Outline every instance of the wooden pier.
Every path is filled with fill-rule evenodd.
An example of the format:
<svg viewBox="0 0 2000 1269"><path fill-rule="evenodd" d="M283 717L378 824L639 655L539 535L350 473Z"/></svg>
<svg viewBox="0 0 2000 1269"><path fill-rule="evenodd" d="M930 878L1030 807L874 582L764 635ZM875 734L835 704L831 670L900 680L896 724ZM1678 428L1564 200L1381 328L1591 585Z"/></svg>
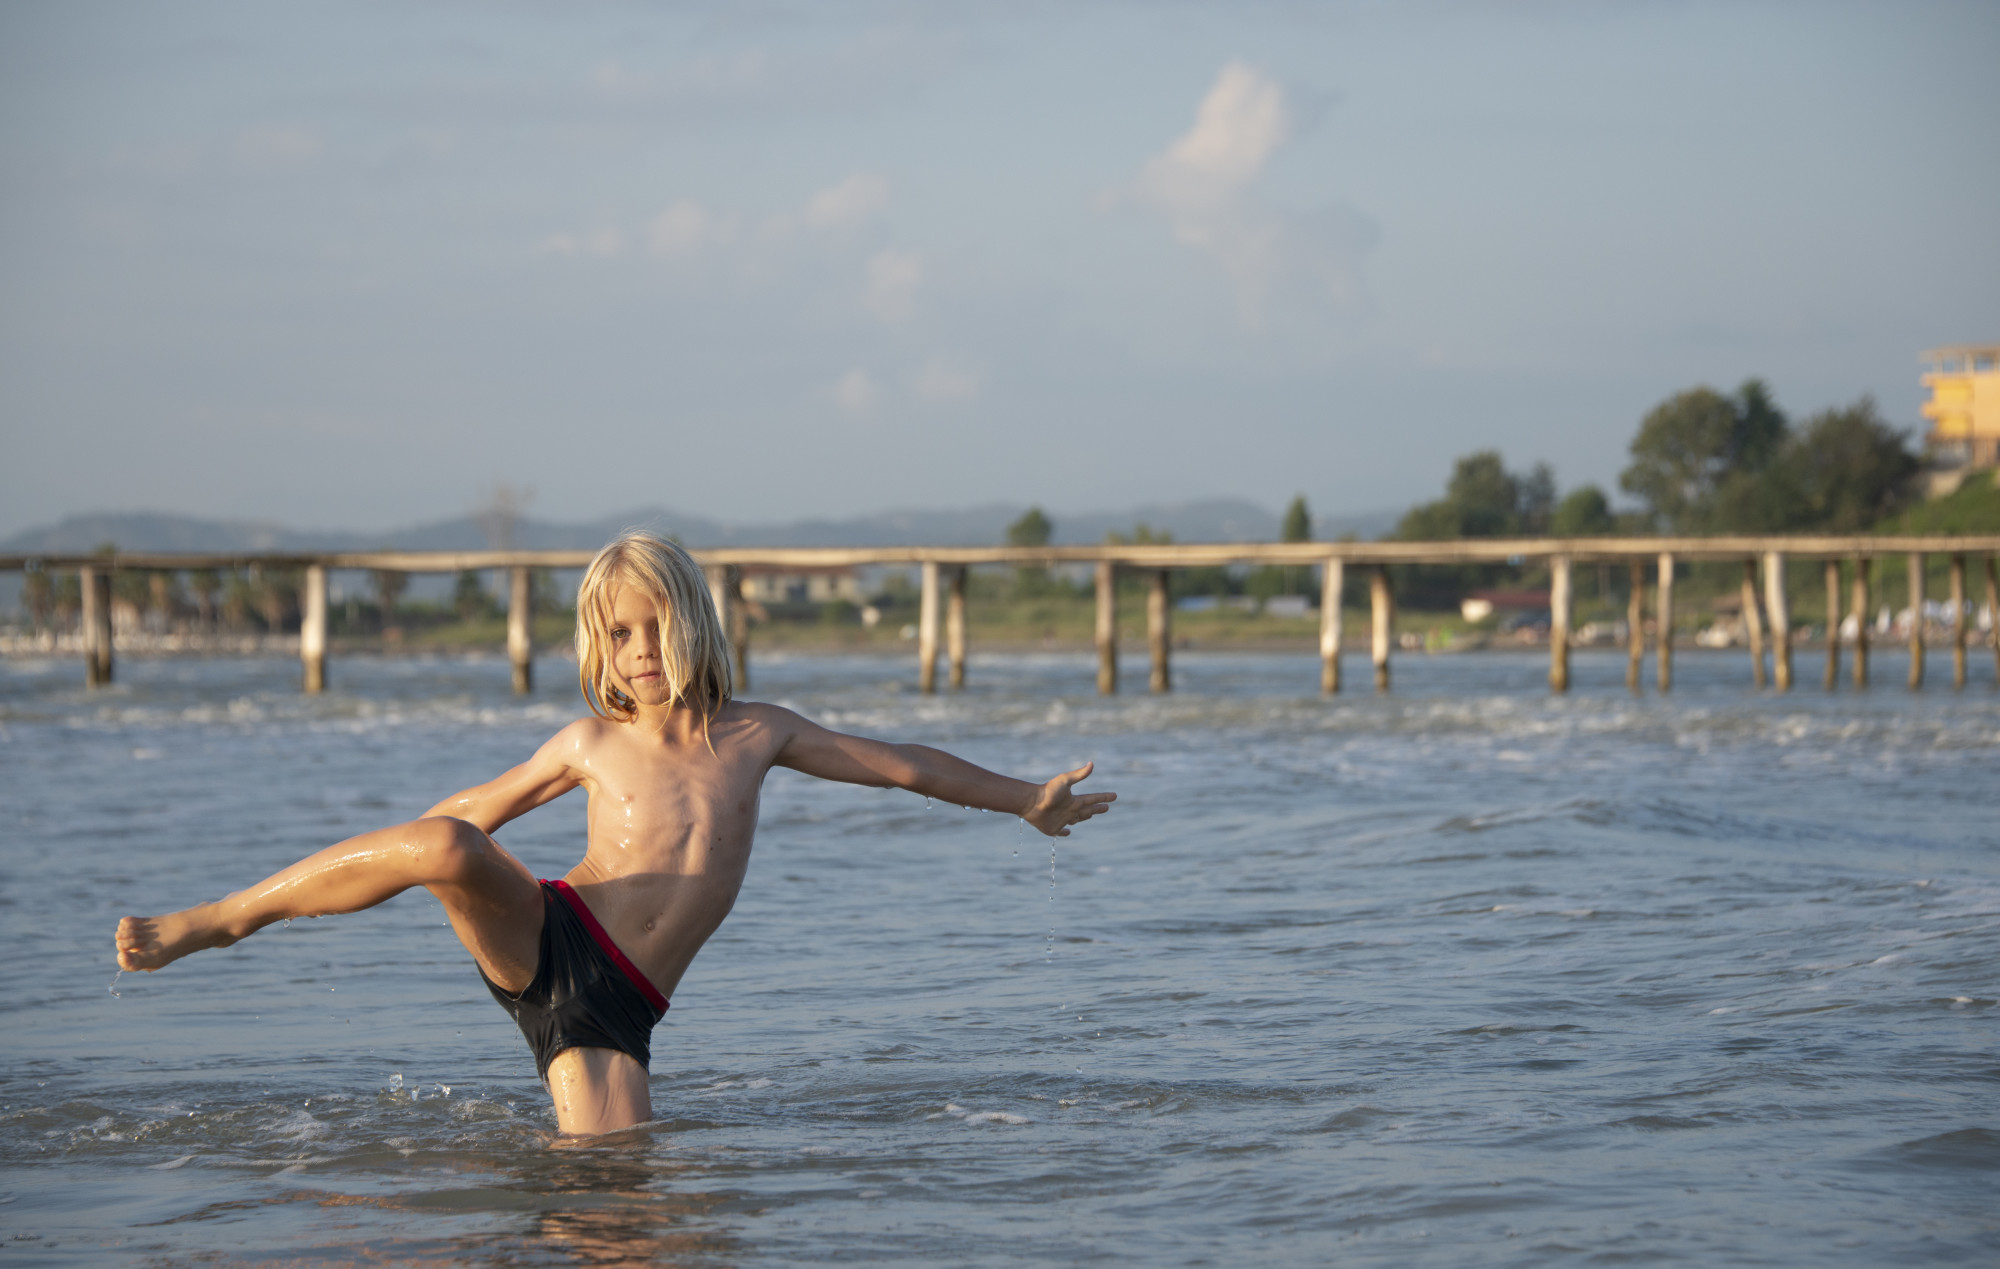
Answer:
<svg viewBox="0 0 2000 1269"><path fill-rule="evenodd" d="M750 625L741 590L742 569L917 565L921 580L917 638L919 689L935 693L941 632L950 688L966 683L966 583L972 566L1093 566L1096 586L1096 682L1101 694L1119 690L1117 582L1121 572L1145 577L1150 691L1172 690L1171 570L1232 565L1319 566L1321 690L1329 695L1342 690L1343 587L1350 567L1367 570L1374 689L1390 690L1395 598L1389 567L1547 561L1551 578L1549 687L1557 694L1569 690L1574 568L1579 563L1627 563L1630 575L1627 684L1640 689L1644 657L1646 569L1651 564L1657 689L1672 689L1674 573L1679 564L1695 561L1741 561L1742 597L1754 685L1787 692L1793 684L1793 642L1787 595L1788 559L1822 560L1830 619L1824 686L1836 687L1840 654L1838 627L1843 564L1851 580L1852 674L1856 687L1868 686L1870 575L1874 560L1901 554L1909 565L1909 688L1925 683L1925 557L1949 556L1953 686L1967 684L1968 559L1983 558L1985 602L2000 615L2000 536L1781 536L1480 539L1416 542L1149 544L1043 547L727 548L695 551L731 640L739 686L749 684ZM500 570L509 574L507 648L516 692L532 691L531 569L584 569L594 551L507 551L449 552L43 554L0 556L0 570L76 571L80 576L86 683L109 684L114 671L110 581L114 572L270 567L302 570L300 655L304 691L321 692L327 684L327 577L335 569L419 573ZM2000 679L2000 643L1995 646L1996 677Z"/></svg>

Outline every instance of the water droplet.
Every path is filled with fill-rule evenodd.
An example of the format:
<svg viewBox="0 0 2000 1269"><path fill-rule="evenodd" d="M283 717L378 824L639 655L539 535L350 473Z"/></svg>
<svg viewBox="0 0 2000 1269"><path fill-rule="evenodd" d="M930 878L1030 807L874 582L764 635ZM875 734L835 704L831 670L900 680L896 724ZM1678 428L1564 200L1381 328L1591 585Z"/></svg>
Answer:
<svg viewBox="0 0 2000 1269"><path fill-rule="evenodd" d="M115 973L113 978L107 988L110 994L117 998L122 998L121 994L116 987L116 983L125 971L121 969Z"/></svg>

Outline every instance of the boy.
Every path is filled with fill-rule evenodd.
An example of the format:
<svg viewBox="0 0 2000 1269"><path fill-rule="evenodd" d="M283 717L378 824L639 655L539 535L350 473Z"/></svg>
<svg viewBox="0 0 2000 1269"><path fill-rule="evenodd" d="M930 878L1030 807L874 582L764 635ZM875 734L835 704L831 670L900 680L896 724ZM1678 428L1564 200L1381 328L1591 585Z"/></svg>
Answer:
<svg viewBox="0 0 2000 1269"><path fill-rule="evenodd" d="M161 916L121 919L115 939L121 969L153 971L199 949L229 945L276 920L361 910L417 885L437 896L495 998L513 1015L533 1049L564 1133L603 1133L650 1120L650 1033L689 963L732 908L748 864L762 780L773 765L847 783L899 787L952 803L1017 814L1048 836L1108 810L1115 793L1074 794L1091 763L1038 785L1008 778L923 745L894 745L832 732L780 707L732 700L728 647L700 569L681 547L633 532L608 545L589 566L578 592L579 677L591 714L565 727L526 762L492 781L447 798L420 820L350 838L225 898ZM562 881L540 881L489 836L503 824L581 785L589 794L587 853Z"/></svg>

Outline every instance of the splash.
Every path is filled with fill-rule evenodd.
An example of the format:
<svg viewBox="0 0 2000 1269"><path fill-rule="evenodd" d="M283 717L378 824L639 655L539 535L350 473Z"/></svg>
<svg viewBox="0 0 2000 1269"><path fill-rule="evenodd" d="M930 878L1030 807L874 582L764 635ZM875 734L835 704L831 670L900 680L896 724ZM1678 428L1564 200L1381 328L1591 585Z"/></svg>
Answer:
<svg viewBox="0 0 2000 1269"><path fill-rule="evenodd" d="M1057 848L1055 839L1051 836L1050 843L1049 888L1049 923L1045 956L1045 962L1052 962L1055 925L1054 906L1056 899Z"/></svg>
<svg viewBox="0 0 2000 1269"><path fill-rule="evenodd" d="M122 998L121 993L117 989L116 984L122 976L125 971L121 968L114 975L114 977L107 986L107 991L115 998Z"/></svg>

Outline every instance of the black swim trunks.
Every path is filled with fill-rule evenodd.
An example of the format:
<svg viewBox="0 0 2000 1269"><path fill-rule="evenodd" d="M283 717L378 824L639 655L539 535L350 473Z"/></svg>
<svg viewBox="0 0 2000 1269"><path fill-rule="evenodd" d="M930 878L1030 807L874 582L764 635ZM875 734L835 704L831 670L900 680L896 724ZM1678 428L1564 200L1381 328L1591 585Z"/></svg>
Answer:
<svg viewBox="0 0 2000 1269"><path fill-rule="evenodd" d="M668 999L623 954L574 890L563 880L540 880L545 910L536 975L518 997L508 994L481 973L491 993L514 1018L534 1053L539 1074L546 1083L550 1062L564 1050L581 1046L623 1051L649 1070L651 1030L669 1007Z"/></svg>

